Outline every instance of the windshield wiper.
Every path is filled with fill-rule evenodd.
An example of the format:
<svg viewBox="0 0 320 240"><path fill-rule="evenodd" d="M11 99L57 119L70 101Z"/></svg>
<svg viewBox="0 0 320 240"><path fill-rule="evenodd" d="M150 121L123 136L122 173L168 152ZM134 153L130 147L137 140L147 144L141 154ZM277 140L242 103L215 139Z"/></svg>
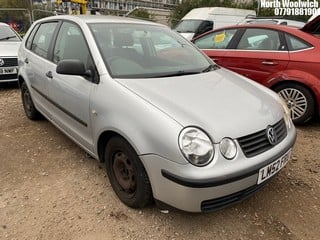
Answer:
<svg viewBox="0 0 320 240"><path fill-rule="evenodd" d="M0 41L4 40L8 40L12 38L16 38L16 36L10 36L2 38L1 37Z"/></svg>
<svg viewBox="0 0 320 240"><path fill-rule="evenodd" d="M208 72L219 69L219 66L215 64L216 65L210 65L203 70L202 69L203 74L204 72Z"/></svg>
<svg viewBox="0 0 320 240"><path fill-rule="evenodd" d="M174 72L161 75L155 77L169 77L180 76L189 75L202 73L199 71L176 71L178 72Z"/></svg>

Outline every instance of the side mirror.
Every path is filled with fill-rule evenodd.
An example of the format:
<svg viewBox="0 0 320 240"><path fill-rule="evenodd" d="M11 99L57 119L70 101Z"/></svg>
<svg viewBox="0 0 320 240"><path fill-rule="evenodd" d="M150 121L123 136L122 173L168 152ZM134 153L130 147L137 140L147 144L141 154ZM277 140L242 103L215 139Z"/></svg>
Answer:
<svg viewBox="0 0 320 240"><path fill-rule="evenodd" d="M83 62L77 59L66 59L59 61L59 62L56 68L56 72L60 74L71 75L77 75L89 77L91 76L91 71L85 69L85 66Z"/></svg>

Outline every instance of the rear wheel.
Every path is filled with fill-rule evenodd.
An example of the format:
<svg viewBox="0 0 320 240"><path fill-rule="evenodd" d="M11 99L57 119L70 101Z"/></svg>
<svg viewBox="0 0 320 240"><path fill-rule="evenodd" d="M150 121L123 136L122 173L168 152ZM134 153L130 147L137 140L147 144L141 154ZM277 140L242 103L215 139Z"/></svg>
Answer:
<svg viewBox="0 0 320 240"><path fill-rule="evenodd" d="M35 107L29 90L25 82L23 82L21 86L21 93L22 101L25 113L28 118L32 120L36 120L40 118L41 116L41 115Z"/></svg>
<svg viewBox="0 0 320 240"><path fill-rule="evenodd" d="M138 156L134 150L127 141L120 137L113 137L109 142L105 150L105 159L107 172L111 186L121 201L130 207L135 208L141 208L145 206L151 202L152 198L152 192L148 177L144 168Z"/></svg>
<svg viewBox="0 0 320 240"><path fill-rule="evenodd" d="M298 84L292 83L284 84L279 86L274 89L285 101L290 111L292 120L296 124L303 124L309 121L314 115L315 104L314 99L310 91L305 87Z"/></svg>

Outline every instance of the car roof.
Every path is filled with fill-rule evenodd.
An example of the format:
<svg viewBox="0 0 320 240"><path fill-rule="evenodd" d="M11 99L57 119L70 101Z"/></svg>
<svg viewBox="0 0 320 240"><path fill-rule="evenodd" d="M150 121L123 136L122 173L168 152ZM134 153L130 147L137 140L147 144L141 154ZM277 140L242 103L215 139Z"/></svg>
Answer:
<svg viewBox="0 0 320 240"><path fill-rule="evenodd" d="M40 22L54 20L69 20L77 22L90 23L119 23L130 23L143 24L159 26L166 26L161 24L150 21L142 20L133 18L116 16L106 15L91 15L87 14L85 15L64 15L52 16L44 18L37 20L37 22Z"/></svg>
<svg viewBox="0 0 320 240"><path fill-rule="evenodd" d="M247 18L242 22L239 24L253 24L257 23L262 24L277 24L289 26L299 27L299 28L304 26L305 24L305 22L292 20L288 19L280 18Z"/></svg>

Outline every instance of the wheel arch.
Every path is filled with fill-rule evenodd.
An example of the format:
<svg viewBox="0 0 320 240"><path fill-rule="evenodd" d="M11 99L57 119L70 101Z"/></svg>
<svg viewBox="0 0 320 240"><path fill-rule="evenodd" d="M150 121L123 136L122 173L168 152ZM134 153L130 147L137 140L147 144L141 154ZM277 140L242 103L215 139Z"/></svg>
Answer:
<svg viewBox="0 0 320 240"><path fill-rule="evenodd" d="M124 136L118 132L113 130L105 130L105 131L101 133L98 139L97 144L97 151L99 160L102 164L105 160L105 156L104 158L105 152L105 148L110 140L112 138L117 136L123 138L136 152L136 149L134 145Z"/></svg>
<svg viewBox="0 0 320 240"><path fill-rule="evenodd" d="M18 83L20 89L22 84L22 83L26 81L25 80L20 74L18 77Z"/></svg>
<svg viewBox="0 0 320 240"><path fill-rule="evenodd" d="M317 97L312 88L304 83L301 82L296 80L284 80L286 81L281 81L276 83L270 87L273 91L274 90L278 87L282 85L289 84L296 84L307 89L311 94L313 98L315 105L315 112L319 112L319 107L320 107L317 100Z"/></svg>
<svg viewBox="0 0 320 240"><path fill-rule="evenodd" d="M99 137L97 143L97 151L99 159L100 162L104 162L105 148L108 143L112 137L117 136L123 137L118 133L114 131L110 130L109 130L102 132Z"/></svg>

